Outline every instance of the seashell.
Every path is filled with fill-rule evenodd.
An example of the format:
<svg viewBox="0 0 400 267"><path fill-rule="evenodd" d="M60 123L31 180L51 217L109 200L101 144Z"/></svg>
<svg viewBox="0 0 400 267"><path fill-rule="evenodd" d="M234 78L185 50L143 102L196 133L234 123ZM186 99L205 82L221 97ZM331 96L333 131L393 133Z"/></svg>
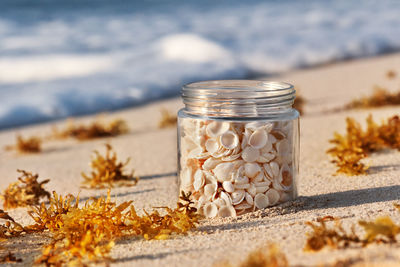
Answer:
<svg viewBox="0 0 400 267"><path fill-rule="evenodd" d="M239 137L232 131L227 131L220 136L220 142L223 147L227 149L232 149L236 148L239 144Z"/></svg>
<svg viewBox="0 0 400 267"><path fill-rule="evenodd" d="M258 187L270 186L271 185L271 181L268 180L266 181L254 183L255 186Z"/></svg>
<svg viewBox="0 0 400 267"><path fill-rule="evenodd" d="M268 136L266 132L264 130L260 129L259 129L255 131L254 131L250 137L248 141L248 144L252 147L257 149L261 149L262 148L266 145L268 140Z"/></svg>
<svg viewBox="0 0 400 267"><path fill-rule="evenodd" d="M204 161L204 162L202 166L203 169L206 170L210 170L214 168L220 163L222 162L218 159L216 159L211 157Z"/></svg>
<svg viewBox="0 0 400 267"><path fill-rule="evenodd" d="M220 198L215 199L212 203L214 203L219 209L221 206L225 206L226 204L224 200Z"/></svg>
<svg viewBox="0 0 400 267"><path fill-rule="evenodd" d="M246 183L248 184L235 184L235 189L248 189L250 186L250 184Z"/></svg>
<svg viewBox="0 0 400 267"><path fill-rule="evenodd" d="M280 156L286 155L286 154L290 153L290 147L289 143L287 139L284 139L275 144L277 150L277 154Z"/></svg>
<svg viewBox="0 0 400 267"><path fill-rule="evenodd" d="M280 195L278 191L272 188L268 190L265 194L268 198L270 205L276 205L274 204L278 203L279 199L280 199Z"/></svg>
<svg viewBox="0 0 400 267"><path fill-rule="evenodd" d="M274 178L278 177L279 173L279 164L273 161L272 162L264 164L263 166L265 170L269 177Z"/></svg>
<svg viewBox="0 0 400 267"><path fill-rule="evenodd" d="M269 202L268 198L265 194L259 193L255 196L254 201L254 205L259 209L263 209L269 206Z"/></svg>
<svg viewBox="0 0 400 267"><path fill-rule="evenodd" d="M206 200L205 196L200 196L200 197L195 204L195 206L199 211L200 209L206 201Z"/></svg>
<svg viewBox="0 0 400 267"><path fill-rule="evenodd" d="M202 188L205 182L205 178L204 174L202 170L198 170L195 172L193 186L195 190L195 191L199 191L200 188Z"/></svg>
<svg viewBox="0 0 400 267"><path fill-rule="evenodd" d="M253 183L254 181L255 183L264 181L264 179L265 177L263 172L260 172L253 180L252 178Z"/></svg>
<svg viewBox="0 0 400 267"><path fill-rule="evenodd" d="M257 195L259 193L265 193L269 188L269 186L256 186L256 191Z"/></svg>
<svg viewBox="0 0 400 267"><path fill-rule="evenodd" d="M264 154L272 152L273 148L273 143L272 145L271 139L270 141L268 136L266 144L261 149L261 154Z"/></svg>
<svg viewBox="0 0 400 267"><path fill-rule="evenodd" d="M220 194L220 198L224 200L226 205L232 205L232 200L230 196L228 196L230 195L222 191Z"/></svg>
<svg viewBox="0 0 400 267"><path fill-rule="evenodd" d="M217 140L211 138L209 139L205 142L205 147L208 152L212 154L217 152L219 149L219 145L217 141Z"/></svg>
<svg viewBox="0 0 400 267"><path fill-rule="evenodd" d="M214 185L212 184L206 184L204 187L204 194L207 199L208 199L213 196L216 191L216 189Z"/></svg>
<svg viewBox="0 0 400 267"><path fill-rule="evenodd" d="M248 177L244 176L240 177L237 177L235 180L235 185L242 184L248 184L249 182L249 181Z"/></svg>
<svg viewBox="0 0 400 267"><path fill-rule="evenodd" d="M232 150L226 150L225 148L221 147L221 150L220 148L217 152L210 154L214 157L217 158L219 158L227 156L232 153Z"/></svg>
<svg viewBox="0 0 400 267"><path fill-rule="evenodd" d="M231 156L226 156L221 158L222 161L233 161L237 159L241 156L240 152L239 154L229 155Z"/></svg>
<svg viewBox="0 0 400 267"><path fill-rule="evenodd" d="M223 188L226 192L230 193L234 192L235 189L232 183L233 182L228 181L224 181L222 185Z"/></svg>
<svg viewBox="0 0 400 267"><path fill-rule="evenodd" d="M207 135L211 137L217 137L228 131L230 127L230 125L228 122L224 122L214 121L207 125L206 130Z"/></svg>
<svg viewBox="0 0 400 267"><path fill-rule="evenodd" d="M253 205L251 205L246 202L242 202L241 204L235 205L235 209L239 210L243 210L248 209L253 207Z"/></svg>
<svg viewBox="0 0 400 267"><path fill-rule="evenodd" d="M248 145L248 141L251 134L250 131L249 131L246 129L242 136L241 148L243 149Z"/></svg>
<svg viewBox="0 0 400 267"><path fill-rule="evenodd" d="M277 141L276 137L274 135L270 134L268 134L268 140L272 143L270 144L275 144Z"/></svg>
<svg viewBox="0 0 400 267"><path fill-rule="evenodd" d="M211 218L215 217L218 213L218 209L216 205L217 204L212 203L208 203L204 205L203 209L203 213L206 217Z"/></svg>
<svg viewBox="0 0 400 267"><path fill-rule="evenodd" d="M184 168L181 173L180 180L181 180L181 184L184 188L186 187L190 187L192 183L192 172L190 168Z"/></svg>
<svg viewBox="0 0 400 267"><path fill-rule="evenodd" d="M222 183L225 181L229 181L232 175L233 170L234 168L234 164L230 162L225 162L217 165L213 170L214 173L218 181Z"/></svg>
<svg viewBox="0 0 400 267"><path fill-rule="evenodd" d="M254 148L250 146L248 146L244 148L242 152L242 157L244 161L249 162L253 162L257 160L260 155L260 151L259 150Z"/></svg>
<svg viewBox="0 0 400 267"><path fill-rule="evenodd" d="M257 163L246 163L244 166L244 172L247 177L252 178L256 177L262 171L260 167Z"/></svg>
<svg viewBox="0 0 400 267"><path fill-rule="evenodd" d="M204 152L202 148L200 147L198 147L194 149L188 154L188 158L204 159L209 157L209 153L208 152Z"/></svg>
<svg viewBox="0 0 400 267"><path fill-rule="evenodd" d="M231 195L232 203L234 205L236 205L242 202L245 196L245 191L243 190L238 190L234 191Z"/></svg>
<svg viewBox="0 0 400 267"><path fill-rule="evenodd" d="M265 163L269 162L275 158L277 156L273 153L270 152L263 154L257 159L257 162L261 163Z"/></svg>
<svg viewBox="0 0 400 267"><path fill-rule="evenodd" d="M293 183L293 177L292 172L288 165L284 163L280 171L278 180L280 184L284 189L285 190L290 189Z"/></svg>
<svg viewBox="0 0 400 267"><path fill-rule="evenodd" d="M245 194L245 198L246 202L250 205L253 205L254 201L253 202L253 198L247 191Z"/></svg>
<svg viewBox="0 0 400 267"><path fill-rule="evenodd" d="M236 210L230 205L226 205L221 207L220 208L218 212L218 216L221 217L236 217Z"/></svg>
<svg viewBox="0 0 400 267"><path fill-rule="evenodd" d="M247 123L245 126L245 129L250 129L248 130L256 131L258 129L263 127L264 125L265 127L265 122L249 122L251 123Z"/></svg>
<svg viewBox="0 0 400 267"><path fill-rule="evenodd" d="M257 193L257 190L255 185L252 183L250 183L250 187L246 190L253 198Z"/></svg>

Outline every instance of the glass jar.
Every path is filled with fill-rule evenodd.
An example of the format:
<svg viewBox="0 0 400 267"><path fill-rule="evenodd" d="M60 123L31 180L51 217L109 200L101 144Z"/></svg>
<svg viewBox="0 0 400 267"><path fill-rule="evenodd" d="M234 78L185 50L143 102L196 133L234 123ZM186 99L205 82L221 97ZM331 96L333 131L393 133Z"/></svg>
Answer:
<svg viewBox="0 0 400 267"><path fill-rule="evenodd" d="M296 198L297 194L298 159L299 145L299 112L292 108L295 97L295 90L293 86L287 83L249 80L221 80L191 83L183 86L182 96L185 107L178 112L178 184L180 192L191 193L190 197L194 202L199 212L207 217L223 217L234 216L259 209L263 209Z"/></svg>

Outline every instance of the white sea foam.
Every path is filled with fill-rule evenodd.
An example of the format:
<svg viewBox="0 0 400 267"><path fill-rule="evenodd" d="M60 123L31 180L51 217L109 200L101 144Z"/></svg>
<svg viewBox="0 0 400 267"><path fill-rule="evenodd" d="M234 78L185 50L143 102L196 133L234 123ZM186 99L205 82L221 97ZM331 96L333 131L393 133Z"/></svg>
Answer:
<svg viewBox="0 0 400 267"><path fill-rule="evenodd" d="M54 15L45 11L37 13L33 18L23 18L21 5L13 18L9 10L0 9L0 128L37 121L120 108L164 97L178 94L182 83L205 79L244 78L248 75L276 73L296 68L351 58L375 55L400 49L400 1L365 1L361 4L357 1L253 1L245 4L235 5L223 2L217 7L198 8L190 5L177 5L165 12L161 9L149 9L132 12L123 10L112 12L107 8L100 12L95 9L88 11L70 10L61 6Z"/></svg>

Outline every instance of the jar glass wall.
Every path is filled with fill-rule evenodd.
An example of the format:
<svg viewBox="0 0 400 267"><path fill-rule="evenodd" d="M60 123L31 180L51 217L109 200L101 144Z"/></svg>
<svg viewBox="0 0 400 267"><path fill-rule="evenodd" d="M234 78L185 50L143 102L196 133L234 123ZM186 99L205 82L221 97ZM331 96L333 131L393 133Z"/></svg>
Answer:
<svg viewBox="0 0 400 267"><path fill-rule="evenodd" d="M298 157L299 143L299 114L292 106L295 95L294 87L285 83L257 81L236 80L226 81L212 81L189 84L183 87L182 95L185 107L178 112L178 184L180 192L191 193L190 197L194 202L199 212L208 217L218 216L222 217L239 215L248 212L261 209L294 199L297 195Z"/></svg>

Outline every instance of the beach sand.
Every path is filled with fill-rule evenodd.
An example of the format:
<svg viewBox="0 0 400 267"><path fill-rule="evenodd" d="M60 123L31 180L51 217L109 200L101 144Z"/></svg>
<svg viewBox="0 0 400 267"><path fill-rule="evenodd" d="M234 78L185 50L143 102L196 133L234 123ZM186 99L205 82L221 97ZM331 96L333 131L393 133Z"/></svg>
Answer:
<svg viewBox="0 0 400 267"><path fill-rule="evenodd" d="M286 81L295 85L306 100L305 114L301 119L301 148L300 159L299 198L292 203L230 219L219 219L203 220L197 229L188 234L161 241L148 241L138 238L130 238L117 243L110 255L117 260L112 266L210 266L228 259L233 265L244 259L249 252L270 242L278 244L287 257L291 265L315 265L331 263L341 259L358 259L378 266L394 264L400 260L400 245L372 245L365 248L354 248L342 250L325 249L317 253L307 253L303 251L306 240L306 234L311 229L304 223L326 215L341 218L346 229L360 220L372 220L378 216L389 215L400 223L400 215L392 205L400 199L400 151L387 151L371 155L366 161L371 165L371 174L354 177L340 175L334 176L335 168L325 151L329 148L328 140L332 138L335 131L345 132L345 117L350 116L364 123L367 116L372 113L377 122L400 112L400 107L388 107L376 109L330 112L330 110L341 106L354 98L370 94L374 85L380 85L392 90L400 90L400 77L389 79L385 76L388 70L400 71L400 53L378 57L350 61L296 71L268 79ZM105 151L103 144L111 143L121 159L132 157L128 168L134 168L141 179L136 186L116 188L111 191L117 202L133 200L137 210L150 209L155 206L167 206L174 207L177 199L176 176L176 159L177 149L175 128L158 129L157 125L160 115L159 108L164 107L175 113L182 106L181 99L175 98L109 114L107 118L121 118L127 121L131 130L129 134L112 138L81 142L70 140L46 142L42 153L35 155L18 155L13 152L0 150L0 190L4 190L8 184L15 181L17 176L16 168L38 173L42 179L51 179L45 188L63 194L79 194L82 199L106 194L106 190L80 189L81 171L88 172L90 159L93 150ZM20 265L29 265L40 252L41 246L46 240L40 234L10 240L4 244L25 261ZM27 136L34 134L44 136L50 132L54 122L0 132L0 147L13 143L17 133ZM32 222L23 207L9 212L17 221L27 224ZM76 120L82 122L93 121L94 115ZM64 125L64 121L55 124Z"/></svg>

